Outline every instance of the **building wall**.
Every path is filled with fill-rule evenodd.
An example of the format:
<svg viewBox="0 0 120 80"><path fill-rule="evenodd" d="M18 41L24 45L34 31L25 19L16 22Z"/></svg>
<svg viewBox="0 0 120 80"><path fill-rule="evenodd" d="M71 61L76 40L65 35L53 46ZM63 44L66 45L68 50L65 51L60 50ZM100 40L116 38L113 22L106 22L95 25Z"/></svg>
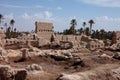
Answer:
<svg viewBox="0 0 120 80"><path fill-rule="evenodd" d="M60 41L76 41L80 42L81 40L81 36L73 35L56 35L56 38Z"/></svg>
<svg viewBox="0 0 120 80"><path fill-rule="evenodd" d="M44 37L46 39L50 41L51 37L53 33L53 24L52 23L40 22L35 22L35 26L36 26L35 30L36 34L40 37Z"/></svg>
<svg viewBox="0 0 120 80"><path fill-rule="evenodd" d="M91 40L93 41L89 41L86 47L91 50L102 49L106 46L105 45L103 41L101 40Z"/></svg>
<svg viewBox="0 0 120 80"><path fill-rule="evenodd" d="M67 43L71 43L73 46L74 47L79 47L80 46L81 36L79 35L56 35L56 37L58 40L59 41L63 43L65 46L65 42L67 45Z"/></svg>
<svg viewBox="0 0 120 80"><path fill-rule="evenodd" d="M20 40L28 40L26 41L33 40L38 40L38 36L34 33L26 34L23 33L21 37L20 35L18 38Z"/></svg>

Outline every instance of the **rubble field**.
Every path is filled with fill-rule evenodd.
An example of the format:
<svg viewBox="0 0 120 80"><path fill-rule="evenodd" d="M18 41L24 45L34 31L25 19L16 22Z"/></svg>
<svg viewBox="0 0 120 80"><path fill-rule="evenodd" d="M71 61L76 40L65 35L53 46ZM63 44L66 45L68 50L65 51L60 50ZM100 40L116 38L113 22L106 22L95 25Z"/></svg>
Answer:
<svg viewBox="0 0 120 80"><path fill-rule="evenodd" d="M33 47L32 49L26 48L24 48L16 50L7 49L7 50L0 48L0 80L120 80L120 53L115 51L104 50L98 49L100 50L91 51L85 48L75 48L64 50L56 49L58 50L52 49L47 49L47 50L35 48Z"/></svg>

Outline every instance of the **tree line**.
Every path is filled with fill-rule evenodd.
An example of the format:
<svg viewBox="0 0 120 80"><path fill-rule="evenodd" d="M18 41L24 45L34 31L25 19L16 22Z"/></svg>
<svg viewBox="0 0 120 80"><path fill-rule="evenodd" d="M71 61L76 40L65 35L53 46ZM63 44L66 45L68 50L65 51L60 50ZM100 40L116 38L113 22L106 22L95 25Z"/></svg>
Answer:
<svg viewBox="0 0 120 80"><path fill-rule="evenodd" d="M18 29L14 28L15 20L13 19L11 19L9 23L4 22L3 20L5 19L3 15L1 13L0 16L0 28L5 32L6 36L5 38L10 38L8 39L13 38L15 38L19 36L17 35L21 33L17 32L17 30ZM3 22L3 26L2 24Z"/></svg>
<svg viewBox="0 0 120 80"><path fill-rule="evenodd" d="M92 20L92 19L87 22L83 22L82 25L83 26L79 28L81 29L75 29L76 25L77 27L77 23L76 19L72 19L70 22L70 28L69 29L65 29L63 32L54 32L57 34L61 34L68 35L72 34L73 35L80 35L84 34L85 35L93 37L92 38L104 40L109 39L111 40L114 34L114 31L105 31L104 29L98 30L94 30L92 29L93 25L94 24L95 24L94 20ZM1 29L3 29L6 35L6 38L16 38L20 35L21 35L22 32L17 32L17 30L18 29L14 28L15 20L13 19L10 20L9 24L5 22L3 22L3 20L4 18L2 14L0 14L0 25ZM88 23L89 25L89 27L85 27L87 26ZM30 33L28 32L23 32L26 33ZM3 23L3 26L2 24Z"/></svg>
<svg viewBox="0 0 120 80"><path fill-rule="evenodd" d="M99 39L103 40L110 39L111 40L114 34L114 31L106 31L103 29L98 30L94 30L92 29L93 25L94 24L95 24L94 20L92 20L92 19L87 22L83 22L82 25L83 26L79 29L75 29L76 25L77 27L77 23L76 19L72 19L70 22L70 28L68 29L66 29L62 32L55 32L58 34L71 35L69 34L76 35L80 35L84 34L85 35L90 36L95 39ZM87 26L88 23L89 25L89 27L85 27Z"/></svg>

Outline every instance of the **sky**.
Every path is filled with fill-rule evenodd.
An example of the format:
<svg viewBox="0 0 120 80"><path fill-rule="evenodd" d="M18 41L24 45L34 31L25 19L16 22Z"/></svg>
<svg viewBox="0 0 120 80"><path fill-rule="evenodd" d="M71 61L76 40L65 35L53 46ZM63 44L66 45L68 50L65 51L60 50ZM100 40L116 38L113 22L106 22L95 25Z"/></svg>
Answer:
<svg viewBox="0 0 120 80"><path fill-rule="evenodd" d="M88 21L91 19L93 19L95 23L93 26L93 29L104 29L108 31L116 31L120 30L120 0L0 0L0 15L1 13L4 17L2 24L6 23L9 25L10 20L13 19L15 20L15 23L14 27L17 28L18 31L30 31L34 30L35 26L35 21L42 22L52 22L54 26L54 30L57 31L62 31L65 29L69 29L71 19L75 19L77 20L77 24L76 29L78 29L82 27L82 23L85 21L87 24L86 28L87 27L89 27Z"/></svg>

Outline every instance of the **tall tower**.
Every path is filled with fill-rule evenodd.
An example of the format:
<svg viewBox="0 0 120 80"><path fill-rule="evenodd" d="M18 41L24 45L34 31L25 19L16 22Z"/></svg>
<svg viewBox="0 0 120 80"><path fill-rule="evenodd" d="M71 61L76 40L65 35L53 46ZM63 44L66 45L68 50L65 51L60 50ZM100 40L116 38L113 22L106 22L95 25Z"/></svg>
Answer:
<svg viewBox="0 0 120 80"><path fill-rule="evenodd" d="M42 22L35 22L35 28L36 26L35 30L36 34L40 37L42 37L50 41L51 39L51 37L53 33L53 24L52 23Z"/></svg>

